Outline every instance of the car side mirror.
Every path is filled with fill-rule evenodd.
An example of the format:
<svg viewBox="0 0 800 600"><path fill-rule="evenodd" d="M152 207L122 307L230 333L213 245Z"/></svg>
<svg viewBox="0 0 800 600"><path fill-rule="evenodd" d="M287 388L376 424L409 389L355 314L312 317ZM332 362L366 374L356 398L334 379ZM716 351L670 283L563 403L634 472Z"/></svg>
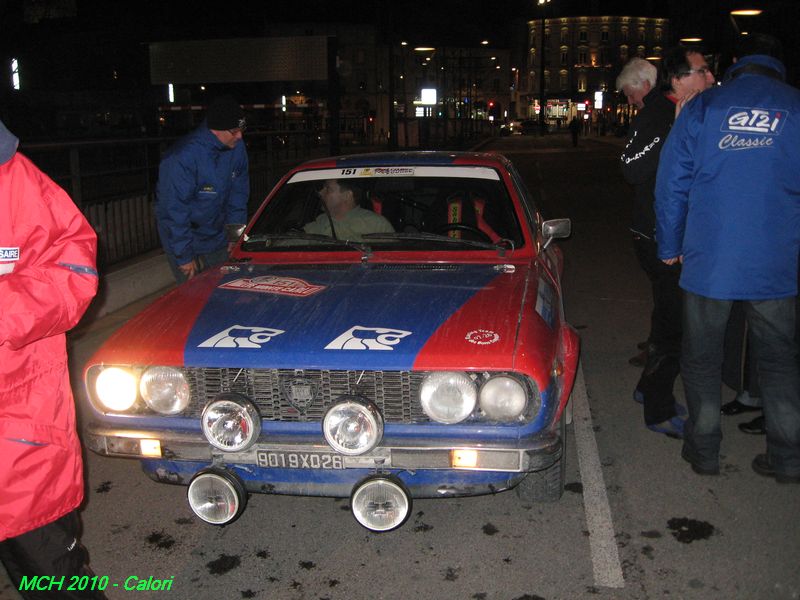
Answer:
<svg viewBox="0 0 800 600"><path fill-rule="evenodd" d="M225 230L226 238L229 243L235 243L242 235L246 227L246 224L225 224Z"/></svg>
<svg viewBox="0 0 800 600"><path fill-rule="evenodd" d="M571 220L567 218L563 218L561 219L555 219L544 221L541 227L542 231L542 235L545 241L543 249L546 249L553 240L557 238L568 238L571 234Z"/></svg>

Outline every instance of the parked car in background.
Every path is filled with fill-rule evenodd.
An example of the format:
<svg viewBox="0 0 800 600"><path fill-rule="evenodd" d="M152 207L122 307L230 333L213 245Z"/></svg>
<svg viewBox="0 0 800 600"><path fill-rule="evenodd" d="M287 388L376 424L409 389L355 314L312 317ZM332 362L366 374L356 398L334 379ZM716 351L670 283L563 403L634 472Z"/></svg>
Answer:
<svg viewBox="0 0 800 600"><path fill-rule="evenodd" d="M145 472L158 482L187 485L190 508L207 523L228 524L243 511L249 493L348 497L357 522L373 531L391 530L406 521L413 499L491 494L514 488L524 501L557 501L564 491L565 410L573 384L578 358L579 337L564 319L561 295L562 255L552 241L571 233L568 219L543 221L531 193L512 164L501 155L472 153L411 152L348 156L310 161L285 174L241 235L226 265L200 274L164 296L117 331L88 362L84 376L92 411L84 432L87 446L102 455L140 458ZM359 201L356 220L365 228L353 234L356 221L339 221L329 194L345 189Z"/></svg>
<svg viewBox="0 0 800 600"><path fill-rule="evenodd" d="M522 121L518 120L511 120L506 123L503 123L500 127L500 136L517 135L522 135Z"/></svg>
<svg viewBox="0 0 800 600"><path fill-rule="evenodd" d="M521 122L521 133L524 135L535 135L539 133L540 127L538 120L532 119L528 119Z"/></svg>

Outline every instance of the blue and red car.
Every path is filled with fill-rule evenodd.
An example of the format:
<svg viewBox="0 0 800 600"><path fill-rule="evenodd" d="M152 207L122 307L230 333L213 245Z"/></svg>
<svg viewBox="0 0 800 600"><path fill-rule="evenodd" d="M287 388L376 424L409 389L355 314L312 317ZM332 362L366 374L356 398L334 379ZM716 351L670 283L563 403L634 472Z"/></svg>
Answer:
<svg viewBox="0 0 800 600"><path fill-rule="evenodd" d="M579 337L564 319L561 295L562 256L551 240L571 233L568 219L542 220L531 193L512 164L502 156L484 153L409 152L348 156L310 161L292 170L277 184L239 238L227 264L204 272L159 299L114 334L89 361L84 374L92 411L83 436L90 449L103 455L139 458L147 475L160 482L187 485L191 510L208 523L226 524L242 513L249 493L349 497L356 520L372 531L387 531L404 523L413 499L479 495L515 488L526 501L556 501L564 491L565 416L578 362ZM334 201L353 203L352 217L343 218Z"/></svg>

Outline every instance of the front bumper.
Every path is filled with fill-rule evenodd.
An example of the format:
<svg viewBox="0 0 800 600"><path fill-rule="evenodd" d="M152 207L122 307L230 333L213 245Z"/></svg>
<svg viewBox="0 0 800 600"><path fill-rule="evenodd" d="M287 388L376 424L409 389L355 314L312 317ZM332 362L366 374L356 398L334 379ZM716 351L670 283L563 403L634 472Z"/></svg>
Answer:
<svg viewBox="0 0 800 600"><path fill-rule="evenodd" d="M187 485L196 472L211 466L232 470L244 481L247 491L298 495L348 497L357 481L377 472L394 473L404 481L414 497L464 496L498 492L516 485L527 473L548 468L561 458L563 443L558 431L543 431L511 444L507 441L476 444L464 439L431 439L387 437L372 452L357 456L337 455L323 440L295 439L268 440L263 435L254 446L243 452L222 452L211 446L200 433L142 429L136 430L112 428L90 423L85 432L84 441L89 449L101 455L143 458L144 472L157 481ZM334 455L336 468L319 468L325 458L329 464ZM294 458L292 466L288 466L286 457Z"/></svg>

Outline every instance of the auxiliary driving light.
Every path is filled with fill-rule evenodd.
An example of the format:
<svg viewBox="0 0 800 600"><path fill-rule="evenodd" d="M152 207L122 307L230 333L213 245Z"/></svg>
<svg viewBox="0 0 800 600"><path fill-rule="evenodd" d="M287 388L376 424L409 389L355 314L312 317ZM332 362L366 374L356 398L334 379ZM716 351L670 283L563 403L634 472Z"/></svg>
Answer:
<svg viewBox="0 0 800 600"><path fill-rule="evenodd" d="M259 437L261 429L261 419L258 411L248 399L238 393L221 393L204 408L201 419L202 429L206 438L213 446L224 451L236 452L246 449Z"/></svg>
<svg viewBox="0 0 800 600"><path fill-rule="evenodd" d="M383 419L377 407L370 402L354 397L345 397L327 410L322 422L323 434L329 445L338 452L347 455L359 455L370 451L381 441L383 434Z"/></svg>
<svg viewBox="0 0 800 600"><path fill-rule="evenodd" d="M362 481L355 487L351 497L351 509L357 521L363 526L371 531L380 532L389 531L398 527L406 520L411 510L411 497L400 480L392 476L373 475Z"/></svg>
<svg viewBox="0 0 800 600"><path fill-rule="evenodd" d="M225 525L236 519L243 511L246 504L247 495L244 485L236 475L227 471L216 469L210 469L199 472L192 480L188 488L187 497L191 509L201 520L214 525Z"/></svg>

